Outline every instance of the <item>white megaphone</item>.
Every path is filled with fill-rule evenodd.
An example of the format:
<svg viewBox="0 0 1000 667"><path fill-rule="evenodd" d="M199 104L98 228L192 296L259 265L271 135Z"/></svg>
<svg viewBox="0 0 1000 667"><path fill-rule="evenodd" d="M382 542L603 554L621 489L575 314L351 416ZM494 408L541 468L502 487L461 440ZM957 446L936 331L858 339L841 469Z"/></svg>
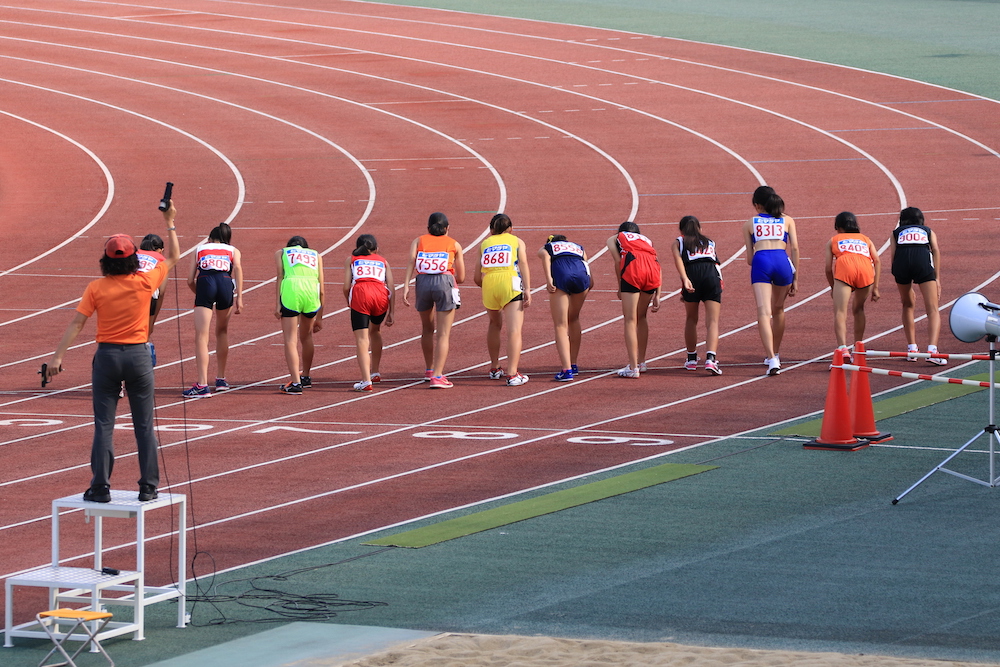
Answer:
<svg viewBox="0 0 1000 667"><path fill-rule="evenodd" d="M958 340L968 343L976 342L986 336L1000 337L1000 316L996 313L1000 312L1000 305L989 302L982 294L971 292L962 296L954 303L950 315L949 323L952 333Z"/></svg>

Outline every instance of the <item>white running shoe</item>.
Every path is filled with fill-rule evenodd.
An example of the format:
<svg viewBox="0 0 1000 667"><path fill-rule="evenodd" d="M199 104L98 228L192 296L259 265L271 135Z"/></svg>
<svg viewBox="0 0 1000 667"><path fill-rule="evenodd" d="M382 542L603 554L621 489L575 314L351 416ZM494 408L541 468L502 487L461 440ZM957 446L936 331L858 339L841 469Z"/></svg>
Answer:
<svg viewBox="0 0 1000 667"><path fill-rule="evenodd" d="M640 372L638 369L634 369L629 365L619 370L616 374L620 377L627 378L640 378Z"/></svg>
<svg viewBox="0 0 1000 667"><path fill-rule="evenodd" d="M528 376L518 373L512 376L507 376L506 381L506 386L520 386L526 384L529 380Z"/></svg>
<svg viewBox="0 0 1000 667"><path fill-rule="evenodd" d="M768 370L766 375L771 376L775 376L781 373L780 359L777 355L767 360Z"/></svg>
<svg viewBox="0 0 1000 667"><path fill-rule="evenodd" d="M684 369L688 371L696 371L701 358L696 358L694 359L687 359L684 364ZM706 369L708 366L708 362L706 362Z"/></svg>
<svg viewBox="0 0 1000 667"><path fill-rule="evenodd" d="M640 362L638 366L638 369L639 373L643 373L648 372L648 367L646 362Z"/></svg>
<svg viewBox="0 0 1000 667"><path fill-rule="evenodd" d="M503 379L505 376L504 370L500 367L495 368L491 368L489 371L489 378L495 380Z"/></svg>
<svg viewBox="0 0 1000 667"><path fill-rule="evenodd" d="M929 357L924 360L933 365L943 366L947 364L948 359L938 358L933 358ZM936 347L932 346L928 346L928 352L932 354L939 353Z"/></svg>
<svg viewBox="0 0 1000 667"><path fill-rule="evenodd" d="M716 359L708 359L705 363L705 369L713 375L718 376L723 374Z"/></svg>
<svg viewBox="0 0 1000 667"><path fill-rule="evenodd" d="M915 345L908 345L907 350L908 355L906 358L907 361L912 362L917 362L920 358L909 354L919 352L919 347Z"/></svg>

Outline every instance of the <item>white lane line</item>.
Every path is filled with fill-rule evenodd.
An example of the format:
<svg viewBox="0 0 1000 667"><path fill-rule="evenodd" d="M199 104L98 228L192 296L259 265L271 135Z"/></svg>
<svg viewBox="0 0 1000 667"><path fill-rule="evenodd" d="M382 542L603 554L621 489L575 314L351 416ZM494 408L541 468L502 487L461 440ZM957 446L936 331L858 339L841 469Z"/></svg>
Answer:
<svg viewBox="0 0 1000 667"><path fill-rule="evenodd" d="M107 166L93 151L74 139L54 129L18 115L0 109L0 113L12 118L31 125L57 136L80 149L96 163L104 176L107 187L106 197L104 203L94 217L83 227L61 242L42 253L20 264L5 270L0 271L0 277L8 274L31 264L59 249L64 247L81 236L91 228L102 218L109 208L114 197L115 185L113 177Z"/></svg>

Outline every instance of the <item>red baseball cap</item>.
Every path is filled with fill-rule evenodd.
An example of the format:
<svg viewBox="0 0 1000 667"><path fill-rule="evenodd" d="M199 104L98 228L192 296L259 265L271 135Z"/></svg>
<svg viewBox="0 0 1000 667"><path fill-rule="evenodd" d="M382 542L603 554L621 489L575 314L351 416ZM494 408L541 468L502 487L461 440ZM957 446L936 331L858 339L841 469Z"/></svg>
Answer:
<svg viewBox="0 0 1000 667"><path fill-rule="evenodd" d="M121 234L117 234L110 237L105 244L105 255L111 258L122 258L130 256L137 253L136 247L132 239L129 235Z"/></svg>

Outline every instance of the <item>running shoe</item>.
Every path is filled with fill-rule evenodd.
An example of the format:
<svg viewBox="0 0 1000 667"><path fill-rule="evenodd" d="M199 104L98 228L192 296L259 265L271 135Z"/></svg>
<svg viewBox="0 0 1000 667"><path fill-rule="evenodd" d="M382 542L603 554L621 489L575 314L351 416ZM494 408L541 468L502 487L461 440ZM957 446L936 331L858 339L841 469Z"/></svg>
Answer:
<svg viewBox="0 0 1000 667"><path fill-rule="evenodd" d="M311 376L305 375L300 375L300 383L303 388L312 388L312 383Z"/></svg>
<svg viewBox="0 0 1000 667"><path fill-rule="evenodd" d="M381 376L379 372L375 372L370 374L370 378L371 382L376 383L381 382Z"/></svg>
<svg viewBox="0 0 1000 667"><path fill-rule="evenodd" d="M432 377L430 381L430 388L451 388L455 385L444 376L440 376L438 377Z"/></svg>
<svg viewBox="0 0 1000 667"><path fill-rule="evenodd" d="M572 369L567 369L559 372L554 376L554 380L562 382L574 380L574 374Z"/></svg>
<svg viewBox="0 0 1000 667"><path fill-rule="evenodd" d="M919 357L913 356L909 353L914 353L919 352L919 347L915 345L908 345L907 350L908 356L907 354L906 360L910 362L917 362L919 359Z"/></svg>
<svg viewBox="0 0 1000 667"><path fill-rule="evenodd" d="M574 378L575 377L579 374L579 370L577 364L572 364L571 366L571 370L573 374Z"/></svg>
<svg viewBox="0 0 1000 667"><path fill-rule="evenodd" d="M303 392L303 386L301 383L297 383L289 382L279 387L280 391L286 394L301 395Z"/></svg>
<svg viewBox="0 0 1000 667"><path fill-rule="evenodd" d="M646 363L647 362L640 362L638 366L638 370L641 374L642 373L648 372L648 367Z"/></svg>
<svg viewBox="0 0 1000 667"><path fill-rule="evenodd" d="M423 380L427 382L429 382L433 377L433 369L426 369L425 371Z"/></svg>
<svg viewBox="0 0 1000 667"><path fill-rule="evenodd" d="M845 346L838 347L842 354L842 360L844 364L852 364L853 362L851 352L849 348Z"/></svg>
<svg viewBox="0 0 1000 667"><path fill-rule="evenodd" d="M508 375L506 378L506 386L520 386L527 383L529 380L528 376L524 375L520 373L516 373L518 374L512 376Z"/></svg>
<svg viewBox="0 0 1000 667"><path fill-rule="evenodd" d="M224 378L218 378L218 376L215 380L215 391L225 391L230 389L230 386Z"/></svg>
<svg viewBox="0 0 1000 667"><path fill-rule="evenodd" d="M353 390L359 392L373 392L373 385L371 381L361 381L353 385Z"/></svg>
<svg viewBox="0 0 1000 667"><path fill-rule="evenodd" d="M495 380L503 379L505 376L504 370L500 367L495 368L491 368L489 371L489 378Z"/></svg>
<svg viewBox="0 0 1000 667"><path fill-rule="evenodd" d="M688 371L696 371L700 360L700 358L697 357L693 358L687 358L684 364L684 369ZM706 362L706 369L708 366L708 362Z"/></svg>
<svg viewBox="0 0 1000 667"><path fill-rule="evenodd" d="M716 359L708 359L705 363L705 368L710 374L718 376L723 374Z"/></svg>
<svg viewBox="0 0 1000 667"><path fill-rule="evenodd" d="M946 365L948 360L943 358L933 358L929 357L924 360L927 362L934 365L942 366ZM934 354L938 353L937 347L928 346L928 352Z"/></svg>
<svg viewBox="0 0 1000 667"><path fill-rule="evenodd" d="M777 355L776 356L767 360L768 366L767 376L775 376L780 374L781 372L780 360Z"/></svg>
<svg viewBox="0 0 1000 667"><path fill-rule="evenodd" d="M182 392L182 395L186 398L211 397L212 393L208 385L200 385L196 383L190 388Z"/></svg>
<svg viewBox="0 0 1000 667"><path fill-rule="evenodd" d="M640 372L638 369L634 369L629 365L617 371L617 376L625 378L640 378Z"/></svg>

